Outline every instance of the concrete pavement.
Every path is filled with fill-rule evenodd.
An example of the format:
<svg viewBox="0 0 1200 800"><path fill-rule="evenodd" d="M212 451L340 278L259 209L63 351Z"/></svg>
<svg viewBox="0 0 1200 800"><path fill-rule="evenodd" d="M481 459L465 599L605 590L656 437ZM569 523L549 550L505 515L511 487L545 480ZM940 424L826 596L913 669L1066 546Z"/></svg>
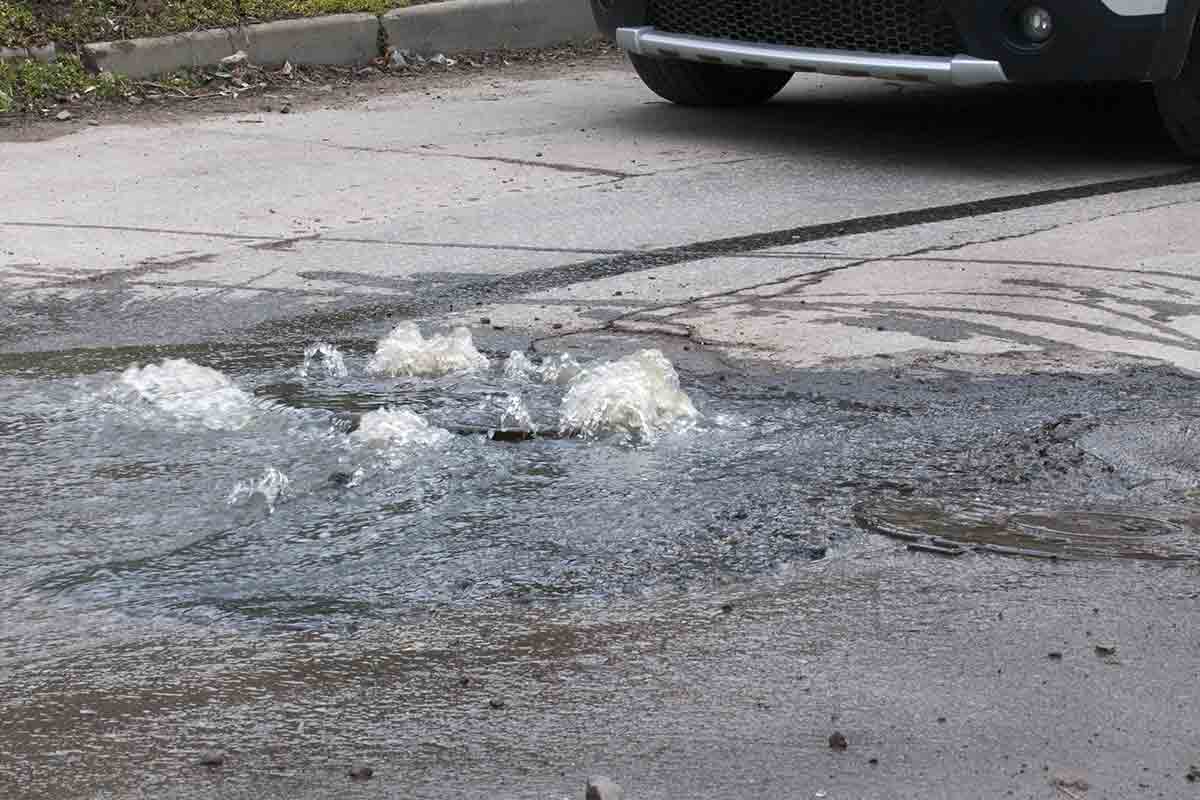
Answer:
<svg viewBox="0 0 1200 800"><path fill-rule="evenodd" d="M1071 237L1098 235L1140 209L1195 197L1167 145L1143 126L1083 143L1081 128L1112 112L1132 120L1144 98L1130 93L1085 101L1117 106L1089 110L1043 92L956 94L847 80L799 79L779 104L739 115L673 108L652 100L627 70L597 65L549 81L482 77L461 85L370 99L353 112L330 110L288 116L251 114L184 125L103 127L45 143L7 144L0 181L26 189L0 200L0 223L6 232L1 279L13 299L64 302L86 294L91 309L153 298L157 316L185 319L188 336L220 337L229 328L296 311L392 297L441 313L478 282L620 255L623 262L592 271L639 274L590 289L579 279L547 298L584 297L600 306L582 317L555 316L556 324L583 326L633 311L660 319L682 310L655 306L866 260L836 280L897 273L886 257L901 256L913 275L912 252L982 242L1072 224L1029 245L1065 249L1057 260L1078 263ZM692 252L668 271L704 275L671 292L646 265L670 248L764 234L771 252L756 256L754 239L740 245L734 263ZM883 322L868 338L835 336L795 364L822 358L921 345ZM1140 237L1156 259L1193 246L1183 206L1146 216L1156 228ZM99 334L120 340L119 330L96 324L82 314L20 346L58 346ZM1043 130L985 130L1029 103L1054 115ZM992 215L963 204L998 197L1014 200L1010 212ZM926 209L949 207L956 218L921 226ZM215 320L203 306L203 297L220 295L224 312ZM1023 290L1055 302L1061 288L1025 286ZM737 342L737 333L712 328L705 338ZM910 218L878 221L861 230L860 220L907 212ZM780 230L804 240L799 248L780 247ZM1054 191L1096 184L1083 199ZM763 326L741 325L748 338L766 335ZM612 302L622 285L640 299ZM1099 212L1113 219L1078 225ZM510 324L537 327L517 314ZM978 264L959 283L979 278Z"/></svg>

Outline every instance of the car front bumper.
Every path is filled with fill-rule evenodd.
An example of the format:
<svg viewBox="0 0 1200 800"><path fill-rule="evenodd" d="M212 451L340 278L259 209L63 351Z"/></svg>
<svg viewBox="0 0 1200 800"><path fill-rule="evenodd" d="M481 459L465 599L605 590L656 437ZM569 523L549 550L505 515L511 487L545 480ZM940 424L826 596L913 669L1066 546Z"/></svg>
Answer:
<svg viewBox="0 0 1200 800"><path fill-rule="evenodd" d="M917 81L964 86L1006 82L1006 77L999 62L965 56L941 57L877 54L752 43L660 32L652 27L622 27L615 31L617 44L629 52L646 56L725 64L730 66L780 70L796 73L804 72Z"/></svg>
<svg viewBox="0 0 1200 800"><path fill-rule="evenodd" d="M1159 80L1176 76L1182 68L1200 8L1200 0L1036 0L1053 14L1057 22L1055 36L1041 47L1020 43L1013 22L1022 0L942 0L963 39L964 52L955 56L893 55L792 47L783 45L696 36L653 28L652 0L607 0L601 27L629 51L646 55L796 71L898 78L961 85L1002 82L1125 81ZM711 0L734 3L747 0Z"/></svg>

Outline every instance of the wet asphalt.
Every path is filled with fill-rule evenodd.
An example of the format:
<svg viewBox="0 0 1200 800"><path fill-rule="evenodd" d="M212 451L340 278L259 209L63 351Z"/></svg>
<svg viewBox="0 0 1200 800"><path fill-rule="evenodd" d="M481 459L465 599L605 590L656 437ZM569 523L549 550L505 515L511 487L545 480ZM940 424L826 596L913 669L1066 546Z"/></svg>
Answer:
<svg viewBox="0 0 1200 800"><path fill-rule="evenodd" d="M480 79L423 96L383 95L358 108L314 111L247 129L230 120L100 130L9 149L0 177L38 188L3 204L0 444L9 549L0 690L0 797L580 797L587 774L610 774L634 797L1191 797L1200 760L1196 398L1191 327L1197 247L1185 221L1197 179L1152 126L1144 92L1106 89L965 95L844 81L797 85L777 105L736 118L655 105L623 68L607 60L532 80ZM466 442L382 486L383 494L418 485L432 529L394 524L412 492L349 509L327 480L341 462L299 447L300 427L265 428L256 441L130 432L81 404L129 365L182 357L222 371L246 390L312 418L404 401L447 425L512 387L500 377L395 385L298 382L293 372L306 345L327 339L360 365L394 323L466 324L495 363L512 350L599 363L647 346L663 350L712 428L645 447L619 441ZM870 266L898 253L944 251L982 240L992 261L1066 263L1063 253L1106 234L1080 226L1146 219L1113 292L1091 305L1155 332L1127 348L1092 345L1086 325L1045 330L1037 315L1010 315L983 333L893 307L815 320L797 305L730 314L701 304L676 315L671 305L791 279L818 293L831 258L856 264L840 294L869 293L887 280ZM286 454L302 499L253 520L222 502L232 482ZM201 534L219 511L231 531L211 560L173 561L175 538ZM355 533L395 529L393 550L347 541L333 567L318 532L343 529L354 511ZM561 483L514 484L513 464L560 469ZM805 346L832 327L848 349L805 361ZM160 469L131 478L109 469L130 452ZM1076 289L1045 281L1016 303L1043 303ZM551 421L558 395L530 393L535 409ZM982 301L987 312L1009 312L1011 298ZM1166 203L1183 217L1149 223ZM119 190L111 166L136 173Z"/></svg>

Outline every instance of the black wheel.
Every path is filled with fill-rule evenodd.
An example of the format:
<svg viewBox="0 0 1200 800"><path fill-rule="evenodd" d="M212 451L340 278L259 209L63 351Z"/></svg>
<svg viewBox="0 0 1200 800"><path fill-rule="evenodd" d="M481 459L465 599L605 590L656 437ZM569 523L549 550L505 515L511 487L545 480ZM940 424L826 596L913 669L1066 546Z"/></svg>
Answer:
<svg viewBox="0 0 1200 800"><path fill-rule="evenodd" d="M1183 153L1190 158L1200 158L1200 30L1193 37L1188 58L1181 74L1175 79L1156 84L1155 89L1159 110L1168 131Z"/></svg>
<svg viewBox="0 0 1200 800"><path fill-rule="evenodd" d="M651 58L630 53L630 58L637 72L647 87L663 98L678 104L694 106L746 106L764 103L782 90L792 76L790 72L760 69L731 67L723 65Z"/></svg>

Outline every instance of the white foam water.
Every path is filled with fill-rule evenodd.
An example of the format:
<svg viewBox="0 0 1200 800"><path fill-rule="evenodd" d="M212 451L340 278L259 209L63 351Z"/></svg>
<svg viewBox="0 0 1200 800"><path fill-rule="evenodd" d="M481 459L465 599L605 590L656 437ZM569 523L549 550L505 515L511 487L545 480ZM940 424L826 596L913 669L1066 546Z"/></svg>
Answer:
<svg viewBox="0 0 1200 800"><path fill-rule="evenodd" d="M511 394L506 398L500 418L500 426L505 429L511 429L528 431L536 434L538 429L526 404L519 395Z"/></svg>
<svg viewBox="0 0 1200 800"><path fill-rule="evenodd" d="M418 445L433 445L449 440L451 435L447 430L432 425L417 413L407 409L385 408L366 413L360 419L358 428L351 434L351 440L360 443L389 448L413 444Z"/></svg>
<svg viewBox="0 0 1200 800"><path fill-rule="evenodd" d="M348 370L342 353L334 346L323 342L319 342L305 348L303 364L298 368L299 377L308 378L319 360L325 374L330 377L343 378L348 376Z"/></svg>
<svg viewBox="0 0 1200 800"><path fill-rule="evenodd" d="M504 375L507 380L518 381L531 379L537 373L537 367L522 352L513 350L505 361L504 368Z"/></svg>
<svg viewBox="0 0 1200 800"><path fill-rule="evenodd" d="M444 335L434 335L426 340L415 323L401 323L378 343L376 351L367 364L368 372L396 377L436 377L444 375L486 369L489 360L475 348L471 334L466 328L459 327Z"/></svg>
<svg viewBox="0 0 1200 800"><path fill-rule="evenodd" d="M543 383L563 386L567 385L583 372L583 368L568 354L547 357L541 364L534 364L529 358L519 351L512 351L505 363L504 370L505 378L512 381L534 380Z"/></svg>
<svg viewBox="0 0 1200 800"><path fill-rule="evenodd" d="M264 504L268 514L273 514L276 504L287 491L291 483L289 478L284 473L273 467L267 467L262 476L256 481L238 482L230 493L227 499L228 505L237 505L245 503L257 498Z"/></svg>
<svg viewBox="0 0 1200 800"><path fill-rule="evenodd" d="M255 401L221 372L183 359L168 359L158 364L150 364L143 367L132 366L125 370L109 391L109 397L119 403L183 424L197 424L213 430L235 430L243 427L253 419L257 409Z"/></svg>
<svg viewBox="0 0 1200 800"><path fill-rule="evenodd" d="M616 361L603 364L586 370L573 380L562 402L559 425L564 433L592 436L607 432L622 432L652 438L670 428L688 425L700 416L688 395L680 387L678 375L669 360L659 350L643 350Z"/></svg>

